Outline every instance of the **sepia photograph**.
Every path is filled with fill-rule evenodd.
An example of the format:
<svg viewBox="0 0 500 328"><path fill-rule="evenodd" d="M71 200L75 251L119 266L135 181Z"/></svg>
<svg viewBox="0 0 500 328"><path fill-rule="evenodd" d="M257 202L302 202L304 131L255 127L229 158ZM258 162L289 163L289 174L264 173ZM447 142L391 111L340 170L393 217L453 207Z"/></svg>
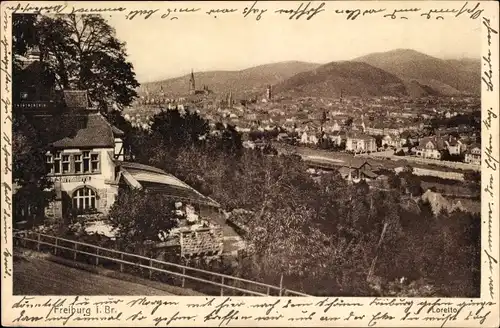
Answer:
<svg viewBox="0 0 500 328"><path fill-rule="evenodd" d="M196 12L196 3L176 3L185 9L146 17L148 12L96 13L12 13L12 182L13 294L20 296L61 295L206 296L359 297L481 298L481 158L481 105L483 38L479 7L469 2L466 14L456 19L414 18L413 28L389 10L382 24L364 14L345 11L326 16L322 2L303 3L301 15L285 9L301 3L283 2L270 19L262 3L246 3L244 19L231 13L232 2L218 3L217 10Z"/></svg>

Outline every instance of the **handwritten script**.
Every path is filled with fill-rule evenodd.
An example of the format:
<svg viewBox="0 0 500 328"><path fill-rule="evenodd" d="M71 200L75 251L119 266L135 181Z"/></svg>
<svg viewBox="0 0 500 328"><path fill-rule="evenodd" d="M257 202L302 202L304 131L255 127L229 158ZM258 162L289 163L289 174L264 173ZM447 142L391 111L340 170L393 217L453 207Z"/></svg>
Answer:
<svg viewBox="0 0 500 328"><path fill-rule="evenodd" d="M391 321L434 322L438 322L441 327L452 326L454 322L470 321L481 324L492 314L490 308L497 303L485 301L453 301L442 299L430 301L419 301L411 299L381 298L366 301L366 304L354 301L350 302L337 298L302 299L298 298L258 298L228 297L224 298L208 297L183 298L173 301L152 297L139 297L125 300L113 297L95 297L91 299L79 297L56 298L52 297L19 297L19 298L11 307L14 323L22 325L37 322L67 325L85 322L123 322L130 325L139 324L151 324L155 326L164 326L173 325L178 321L195 323L203 323L213 326L227 326L238 322L247 323L271 322L281 320L292 322L322 321L327 322L355 322L361 326L367 325L371 327L388 325ZM368 304L371 311L365 311Z"/></svg>
<svg viewBox="0 0 500 328"><path fill-rule="evenodd" d="M483 161L486 167L483 173L483 193L482 200L486 205L486 212L482 216L488 218L482 223L487 225L487 236L482 237L487 239L486 245L483 249L488 267L488 289L490 298L494 300L495 294L494 266L498 266L498 259L494 256L493 235L493 220L498 217L498 210L494 211L498 206L498 185L499 158L498 156L499 142L498 138L499 120L498 108L486 104L487 108L484 114L482 139L483 147ZM494 72L498 73L497 61L492 60L493 42L493 36L498 35L498 31L491 26L491 22L489 18L483 16L482 23L483 27L486 31L485 36L487 47L486 54L482 57L483 63L482 81L484 86L483 92L493 95L496 91L494 83L495 79L498 80L498 76L494 76ZM498 41L495 46L498 48Z"/></svg>
<svg viewBox="0 0 500 328"><path fill-rule="evenodd" d="M205 324L211 326L246 325L265 325L273 322L281 326L323 322L342 325L379 327L400 325L402 320L413 326L431 324L443 327L460 325L465 322L465 326L481 325L493 317L497 308L498 260L494 240L498 225L499 144L498 135L500 113L497 103L483 103L482 162L482 190L483 216L487 234L483 236L482 260L485 264L483 274L487 280L487 294L481 299L437 299L373 298L354 299L330 297L320 298L286 298L197 297L185 298L135 297L92 297L16 296L9 299L7 312L12 323L19 326L40 325L77 325L83 323L161 326ZM214 2L209 8L196 2L172 2L165 6L155 7L154 2L144 6L136 5L132 8L123 3L112 6L81 6L67 1L63 4L11 3L2 12L0 47L1 97L0 108L2 125L1 146L2 248L3 279L12 279L13 250L10 236L12 221L12 148L13 140L11 132L12 115L11 92L11 55L10 24L12 15L25 13L56 14L106 14L122 16L128 22L157 19L172 23L192 16L215 20L238 18L258 22L273 16L278 23L325 19L361 22L375 20L386 22L416 21L422 23L431 20L475 20L482 26L484 41L488 45L482 56L481 82L483 86L483 94L498 95L498 29L486 15L483 2L445 2L428 5L413 3L411 8L395 2L374 2L372 7L357 7L355 2L350 3L319 1L280 2L272 9L265 1L249 1L240 6L230 2Z"/></svg>
<svg viewBox="0 0 500 328"><path fill-rule="evenodd" d="M66 5L59 5L39 6L28 3L18 4L6 7L13 13L31 13L54 14L68 13L75 14L94 14L103 13L124 14L128 21L141 19L146 20L158 17L165 20L176 21L188 15L203 15L218 19L230 16L238 16L244 19L252 19L259 21L268 16L278 16L285 17L289 20L311 20L321 16L332 14L347 20L352 20L375 17L393 20L398 19L433 19L438 20L464 18L469 19L479 19L484 11L480 2L465 2L459 5L433 8L429 9L417 8L398 8L396 4L386 7L377 7L365 9L355 8L342 9L334 2L325 2L313 1L284 3L282 8L269 10L264 2L255 1L249 5L239 8L235 8L223 5L211 7L207 9L188 5L178 6L173 5L167 9L150 7L137 9L128 9L124 6L91 8Z"/></svg>

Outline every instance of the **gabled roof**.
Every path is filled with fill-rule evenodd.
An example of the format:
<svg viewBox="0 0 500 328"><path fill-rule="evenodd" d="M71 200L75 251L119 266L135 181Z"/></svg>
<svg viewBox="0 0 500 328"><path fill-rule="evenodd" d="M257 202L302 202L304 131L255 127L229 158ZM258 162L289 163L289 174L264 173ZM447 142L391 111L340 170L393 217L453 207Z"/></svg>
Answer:
<svg viewBox="0 0 500 328"><path fill-rule="evenodd" d="M347 163L345 164L348 164L343 166L350 166L350 167L359 169L360 168L366 164L370 166L372 165L365 159L361 158L355 158L357 157L353 158Z"/></svg>
<svg viewBox="0 0 500 328"><path fill-rule="evenodd" d="M347 132L347 138L349 138L361 140L374 140L374 138L366 134L362 133L349 132L348 134Z"/></svg>
<svg viewBox="0 0 500 328"><path fill-rule="evenodd" d="M452 146L456 146L458 143L458 142L457 138L453 137L452 137L447 140L448 144L448 145Z"/></svg>
<svg viewBox="0 0 500 328"><path fill-rule="evenodd" d="M425 148L428 143L430 142L433 144L434 148L438 150L442 150L445 148L445 144L443 140L443 139L440 138L435 136L433 137L425 137L421 139L419 143L419 147L420 149Z"/></svg>
<svg viewBox="0 0 500 328"><path fill-rule="evenodd" d="M107 148L114 147L114 135L112 126L109 123L100 113L93 113L81 114L71 113L49 118L45 118L46 124L63 124L65 123L69 125L76 124L74 135L68 136L65 137L52 143L52 146L59 148L84 148L88 147ZM67 122L55 122L55 119L65 121Z"/></svg>

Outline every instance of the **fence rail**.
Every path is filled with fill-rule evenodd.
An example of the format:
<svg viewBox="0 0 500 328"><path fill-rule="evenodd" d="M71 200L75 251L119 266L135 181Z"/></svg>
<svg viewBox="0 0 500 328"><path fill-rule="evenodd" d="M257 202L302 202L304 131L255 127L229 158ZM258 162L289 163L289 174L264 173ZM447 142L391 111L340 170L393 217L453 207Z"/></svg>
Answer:
<svg viewBox="0 0 500 328"><path fill-rule="evenodd" d="M306 294L284 288L281 282L280 287L233 276L159 260L152 258L102 247L95 245L35 232L14 233L17 245L27 248L33 248L40 252L47 252L60 257L68 257L74 261L86 262L85 260L96 266L103 266L123 272L128 268L145 270L148 278L152 279L154 274L165 274L171 284L171 278L178 278L182 288L186 287L186 282L190 281L220 288L219 292L222 297L225 291L231 291L253 296L311 296ZM198 277L194 274L202 274L206 277ZM181 272L172 271L177 269Z"/></svg>

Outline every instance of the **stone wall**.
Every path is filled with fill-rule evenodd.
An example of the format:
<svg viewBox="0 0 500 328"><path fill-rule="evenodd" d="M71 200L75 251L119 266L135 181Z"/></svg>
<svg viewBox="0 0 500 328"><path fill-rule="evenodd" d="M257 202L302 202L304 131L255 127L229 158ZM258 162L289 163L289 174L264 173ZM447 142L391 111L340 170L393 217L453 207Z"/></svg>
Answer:
<svg viewBox="0 0 500 328"><path fill-rule="evenodd" d="M181 256L188 257L192 257L221 255L223 250L223 232L221 226L211 226L213 227L199 228L195 230L180 231L180 236Z"/></svg>

